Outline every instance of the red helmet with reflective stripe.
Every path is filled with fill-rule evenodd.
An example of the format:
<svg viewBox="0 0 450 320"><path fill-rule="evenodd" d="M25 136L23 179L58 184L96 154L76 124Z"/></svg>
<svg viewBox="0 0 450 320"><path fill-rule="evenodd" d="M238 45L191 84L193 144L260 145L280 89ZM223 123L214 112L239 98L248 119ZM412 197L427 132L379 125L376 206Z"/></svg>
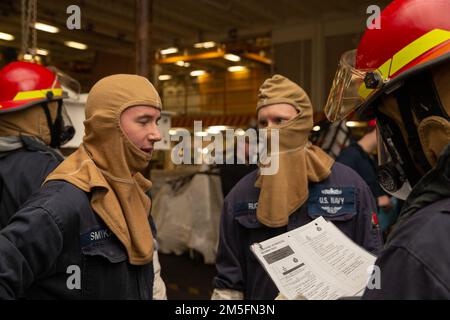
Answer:
<svg viewBox="0 0 450 320"><path fill-rule="evenodd" d="M380 29L368 29L364 34L356 51L347 52L343 55L325 108L325 112L330 121L334 121L342 119L362 105L367 106L383 92L387 91L399 81L435 64L450 59L450 0L395 0L381 12L380 21Z"/></svg>
<svg viewBox="0 0 450 320"><path fill-rule="evenodd" d="M370 29L365 32L358 46L355 67L359 69L378 69L388 62L386 76L391 79L434 56L435 51L439 51L440 55L450 51L450 0L398 0L393 2L382 11L380 19L380 29Z"/></svg>
<svg viewBox="0 0 450 320"><path fill-rule="evenodd" d="M342 56L325 109L326 116L332 121L340 120L356 110L360 112L359 116L376 116L379 135L378 144L378 153L379 161L378 174L379 182L387 192L401 199L405 199L411 190L436 163L440 153L447 144L450 125L449 101L444 99L448 94L448 79L450 64L450 0L395 0L381 12L379 29L367 29L356 50L347 52Z"/></svg>
<svg viewBox="0 0 450 320"><path fill-rule="evenodd" d="M11 112L17 111L44 102L62 99L63 93L56 74L43 66L34 63L24 62L12 62L0 70L0 113Z"/></svg>

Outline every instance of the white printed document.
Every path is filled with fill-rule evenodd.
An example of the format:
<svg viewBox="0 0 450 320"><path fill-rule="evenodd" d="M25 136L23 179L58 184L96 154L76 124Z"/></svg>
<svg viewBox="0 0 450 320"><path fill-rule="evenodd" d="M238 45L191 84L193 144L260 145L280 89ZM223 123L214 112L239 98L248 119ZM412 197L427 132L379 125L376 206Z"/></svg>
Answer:
<svg viewBox="0 0 450 320"><path fill-rule="evenodd" d="M346 297L362 295L370 276L376 257L357 245L343 233L331 222L327 222L322 216L308 224L262 242L253 244L251 249L269 274L281 293L289 299L293 299L299 295L303 295L307 300L331 300Z"/></svg>

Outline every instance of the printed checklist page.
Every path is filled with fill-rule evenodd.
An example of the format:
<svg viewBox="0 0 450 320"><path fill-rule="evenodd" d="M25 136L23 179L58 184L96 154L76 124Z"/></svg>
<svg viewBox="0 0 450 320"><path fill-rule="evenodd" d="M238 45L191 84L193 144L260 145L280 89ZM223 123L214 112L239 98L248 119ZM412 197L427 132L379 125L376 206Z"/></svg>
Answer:
<svg viewBox="0 0 450 320"><path fill-rule="evenodd" d="M323 217L319 217L310 223L304 226L251 246L252 250L278 287L279 291L289 299L293 299L299 295L312 300L322 300L337 299L344 296L355 296L363 292L371 273L371 269L377 258L357 245L344 234L332 223L326 221Z"/></svg>

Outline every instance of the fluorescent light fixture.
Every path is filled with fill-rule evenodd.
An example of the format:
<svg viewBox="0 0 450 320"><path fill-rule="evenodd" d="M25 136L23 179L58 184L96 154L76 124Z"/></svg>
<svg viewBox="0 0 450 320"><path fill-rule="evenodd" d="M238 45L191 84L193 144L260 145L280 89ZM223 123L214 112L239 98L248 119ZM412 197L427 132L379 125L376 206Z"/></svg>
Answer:
<svg viewBox="0 0 450 320"><path fill-rule="evenodd" d="M46 32L51 33L58 33L60 29L54 26L38 22L36 22L34 26L35 28L35 29Z"/></svg>
<svg viewBox="0 0 450 320"><path fill-rule="evenodd" d="M181 67L189 67L190 65L190 63L189 62L185 62L182 60L175 62L174 64Z"/></svg>
<svg viewBox="0 0 450 320"><path fill-rule="evenodd" d="M205 132L201 131L203 132L195 132L195 136L201 137L205 137L209 134L206 132Z"/></svg>
<svg viewBox="0 0 450 320"><path fill-rule="evenodd" d="M71 41L65 41L64 44L69 47L81 50L85 50L89 47L87 45L82 43Z"/></svg>
<svg viewBox="0 0 450 320"><path fill-rule="evenodd" d="M190 71L190 76L195 77L204 75L206 72L203 70L195 70L191 72Z"/></svg>
<svg viewBox="0 0 450 320"><path fill-rule="evenodd" d="M242 59L238 56L233 54L228 54L230 53L224 55L224 57L225 59L230 61L237 62L241 60Z"/></svg>
<svg viewBox="0 0 450 320"><path fill-rule="evenodd" d="M178 52L178 48L174 47L169 47L171 48L168 48L161 50L160 51L161 54L166 55L176 53Z"/></svg>
<svg viewBox="0 0 450 320"><path fill-rule="evenodd" d="M316 125L317 126L314 126L312 130L318 132L316 131L320 131L321 127L320 129L320 126Z"/></svg>
<svg viewBox="0 0 450 320"><path fill-rule="evenodd" d="M49 53L49 51L45 49L37 49L36 52L38 55L47 56Z"/></svg>
<svg viewBox="0 0 450 320"><path fill-rule="evenodd" d="M164 75L159 75L158 79L161 81L164 81L172 79L172 76L171 75L163 74Z"/></svg>
<svg viewBox="0 0 450 320"><path fill-rule="evenodd" d="M194 47L197 48L211 48L217 45L216 44L216 43L212 41L208 41L206 42L202 42L194 44Z"/></svg>
<svg viewBox="0 0 450 320"><path fill-rule="evenodd" d="M230 72L240 72L245 71L248 69L244 66L231 66L226 69Z"/></svg>
<svg viewBox="0 0 450 320"><path fill-rule="evenodd" d="M0 32L0 40L2 40L11 41L15 39L16 38L12 35L7 33Z"/></svg>

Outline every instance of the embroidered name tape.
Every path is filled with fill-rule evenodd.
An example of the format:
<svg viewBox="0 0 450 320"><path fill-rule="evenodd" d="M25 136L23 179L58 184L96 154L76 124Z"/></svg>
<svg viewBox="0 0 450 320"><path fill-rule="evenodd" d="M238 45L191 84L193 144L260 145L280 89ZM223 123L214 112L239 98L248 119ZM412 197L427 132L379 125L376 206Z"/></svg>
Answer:
<svg viewBox="0 0 450 320"><path fill-rule="evenodd" d="M95 229L81 235L81 244L83 247L93 243L107 239L111 237L112 236L112 232L111 231L107 229L102 228L100 229Z"/></svg>
<svg viewBox="0 0 450 320"><path fill-rule="evenodd" d="M235 215L238 215L246 213L249 211L256 211L258 203L259 202L242 202L234 205L233 212L234 210Z"/></svg>

